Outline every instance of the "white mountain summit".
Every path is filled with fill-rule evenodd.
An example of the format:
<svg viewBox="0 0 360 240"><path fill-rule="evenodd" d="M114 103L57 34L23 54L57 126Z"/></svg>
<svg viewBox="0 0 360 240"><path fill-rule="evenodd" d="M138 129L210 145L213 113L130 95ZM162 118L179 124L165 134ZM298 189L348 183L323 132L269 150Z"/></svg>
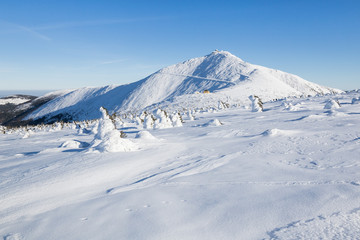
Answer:
<svg viewBox="0 0 360 240"><path fill-rule="evenodd" d="M106 107L110 112L121 111L140 110L148 106L165 101L171 102L174 98L180 96L185 102L187 97L182 95L194 96L194 93L209 90L216 99L217 95L226 96L236 100L240 103L247 104L249 95L257 95L264 101L283 97L336 93L342 92L340 90L324 87L305 80L295 75L272 69L248 63L226 51L215 51L203 57L195 58L173 65L164 68L139 81L126 85L98 87L94 88L89 87L77 89L58 97L47 103L26 117L28 119L36 119L44 117L50 119L58 114L74 120L81 120L97 118L101 115L98 110L101 106Z"/></svg>

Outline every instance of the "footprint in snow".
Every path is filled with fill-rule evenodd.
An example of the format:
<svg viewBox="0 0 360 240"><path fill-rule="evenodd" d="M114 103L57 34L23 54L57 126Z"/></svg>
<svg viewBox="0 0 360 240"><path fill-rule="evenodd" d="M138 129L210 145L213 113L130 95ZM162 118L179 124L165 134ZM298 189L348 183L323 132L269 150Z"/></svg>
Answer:
<svg viewBox="0 0 360 240"><path fill-rule="evenodd" d="M2 238L5 240L20 240L24 239L21 234L17 233L10 233L6 235Z"/></svg>

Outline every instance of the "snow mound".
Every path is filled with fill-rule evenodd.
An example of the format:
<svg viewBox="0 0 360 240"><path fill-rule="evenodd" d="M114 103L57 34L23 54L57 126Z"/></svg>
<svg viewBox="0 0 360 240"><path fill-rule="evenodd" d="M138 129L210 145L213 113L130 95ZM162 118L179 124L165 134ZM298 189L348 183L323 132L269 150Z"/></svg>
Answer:
<svg viewBox="0 0 360 240"><path fill-rule="evenodd" d="M64 142L58 147L61 148L71 148L75 149L80 148L85 148L89 146L89 144L88 143L75 140L69 140Z"/></svg>
<svg viewBox="0 0 360 240"><path fill-rule="evenodd" d="M213 119L211 120L203 125L203 126L207 127L208 126L220 126L224 124L217 119Z"/></svg>
<svg viewBox="0 0 360 240"><path fill-rule="evenodd" d="M340 101L331 99L327 101L324 107L324 109L337 109L341 107L339 102Z"/></svg>
<svg viewBox="0 0 360 240"><path fill-rule="evenodd" d="M293 135L299 133L299 131L293 130L283 130L275 128L273 129L269 129L263 132L262 135L265 136L284 136Z"/></svg>
<svg viewBox="0 0 360 240"><path fill-rule="evenodd" d="M157 138L153 136L150 132L146 131L141 131L137 133L135 137L136 138L147 140L158 140Z"/></svg>

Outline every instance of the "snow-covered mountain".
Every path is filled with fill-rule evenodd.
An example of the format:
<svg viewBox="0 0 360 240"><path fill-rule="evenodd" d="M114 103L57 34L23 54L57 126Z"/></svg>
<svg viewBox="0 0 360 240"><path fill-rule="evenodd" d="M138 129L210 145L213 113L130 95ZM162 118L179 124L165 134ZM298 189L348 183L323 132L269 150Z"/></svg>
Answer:
<svg viewBox="0 0 360 240"><path fill-rule="evenodd" d="M342 92L339 90L325 87L312 83L292 74L248 63L226 51L215 51L203 57L196 58L164 68L139 81L127 85L99 87L93 88L88 87L75 90L57 97L26 117L26 119L37 119L41 118L50 119L54 117L77 120L82 120L100 117L98 109L102 106L106 107L110 112L121 111L140 110L148 106L165 101L171 101L176 97L186 95L184 101L196 99L201 105L201 98L194 93L201 93L205 90L209 90L212 94L212 99L227 97L241 104L247 104L249 95L256 94L265 101L284 97L336 93Z"/></svg>

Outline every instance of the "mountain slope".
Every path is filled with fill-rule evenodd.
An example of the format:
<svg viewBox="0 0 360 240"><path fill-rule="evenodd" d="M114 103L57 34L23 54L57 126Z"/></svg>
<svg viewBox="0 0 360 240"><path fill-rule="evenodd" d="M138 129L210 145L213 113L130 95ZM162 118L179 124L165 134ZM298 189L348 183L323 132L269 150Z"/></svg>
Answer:
<svg viewBox="0 0 360 240"><path fill-rule="evenodd" d="M206 56L192 59L162 69L140 81L125 85L93 88L81 88L59 97L51 101L28 116L27 119L37 119L41 118L50 119L55 117L77 120L82 120L99 117L99 109L101 105L112 111L121 111L140 110L150 105L164 101L171 101L174 97L209 90L215 94L224 94L236 100L241 104L246 104L248 96L254 94L259 95L264 101L291 96L312 95L333 93L342 91L321 86L307 81L295 75L272 69L248 63L226 51L215 51Z"/></svg>

